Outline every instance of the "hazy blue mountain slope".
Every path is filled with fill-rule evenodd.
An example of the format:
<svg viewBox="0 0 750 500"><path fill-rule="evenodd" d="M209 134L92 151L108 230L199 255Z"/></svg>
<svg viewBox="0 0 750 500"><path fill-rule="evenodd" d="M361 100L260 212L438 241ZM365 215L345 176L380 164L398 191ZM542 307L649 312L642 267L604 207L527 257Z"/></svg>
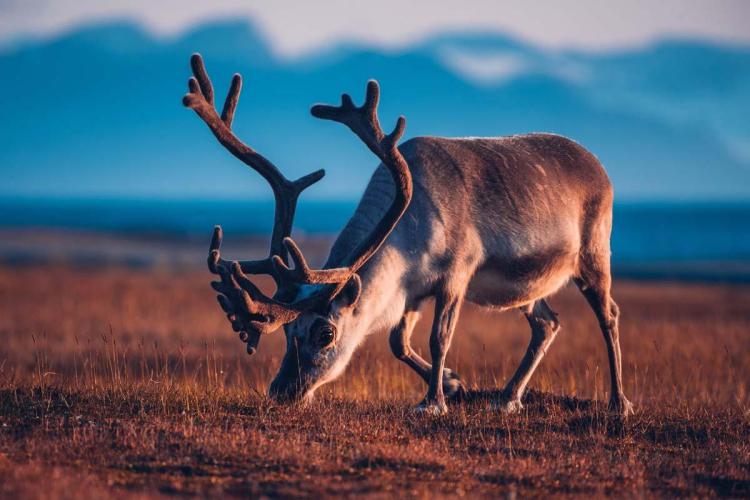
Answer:
<svg viewBox="0 0 750 500"><path fill-rule="evenodd" d="M669 121L704 125L721 138L733 155L746 161L750 160L750 63L750 49L697 44L692 41L662 43L644 52L616 55L593 59L591 64L594 69L592 78L586 87L593 96L613 106L629 105L640 111L653 114Z"/></svg>
<svg viewBox="0 0 750 500"><path fill-rule="evenodd" d="M294 61L278 60L252 26L236 22L205 25L172 40L157 39L130 24L114 24L82 29L53 40L0 50L0 195L240 197L268 197L268 188L221 148L194 114L180 105L189 74L188 59L191 51L203 52L219 98L223 97L233 72L245 75L245 86L235 122L236 133L294 177L324 166L329 176L311 191L311 196L352 199L362 192L376 159L344 127L310 118L309 106L317 101L336 101L343 90L361 100L367 78L378 78L383 90L381 116L384 127L391 127L399 113L408 117L407 135L501 135L545 130L571 136L592 150L605 164L622 199L655 198L750 198L750 160L741 153L748 127L742 111L748 106L748 51L683 42L606 56L546 52L498 35L442 35L396 53L355 46L336 48ZM482 71L482 58L499 66L493 77L478 81L460 67L468 61Z"/></svg>

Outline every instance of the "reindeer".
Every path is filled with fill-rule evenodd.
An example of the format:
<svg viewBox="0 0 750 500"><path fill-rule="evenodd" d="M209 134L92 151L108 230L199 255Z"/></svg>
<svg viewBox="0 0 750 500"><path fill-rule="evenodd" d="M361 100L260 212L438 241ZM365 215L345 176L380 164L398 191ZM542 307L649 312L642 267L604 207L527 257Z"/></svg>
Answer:
<svg viewBox="0 0 750 500"><path fill-rule="evenodd" d="M608 353L611 382L610 408L626 417L633 409L623 392L618 326L619 310L611 296L610 250L613 192L608 176L595 156L570 139L548 133L492 138L415 137L397 146L407 123L401 116L391 134L384 134L376 112L380 95L378 82L368 81L364 105L357 107L346 93L340 106L314 105L312 116L345 124L381 161L354 213L334 243L322 269L311 268L297 244L290 236L299 193L323 177L322 169L291 182L270 161L237 138L231 128L241 89L241 76L235 73L220 116L214 105L214 90L199 54L190 59L193 73L183 103L195 111L225 148L269 182L277 204L268 258L255 261L227 261L220 256L221 228L215 227L208 256L209 269L221 279L212 283L220 305L252 355L257 350L260 337L285 327L286 352L268 394L279 400L310 400L317 388L341 375L362 340L371 332L389 330L391 351L428 383L427 394L415 410L439 416L447 412L446 400L464 391L463 382L444 363L464 300L497 310L521 309L531 328L531 339L522 361L493 406L504 413L522 409L521 398L532 375L561 327L546 299L572 279L588 301L599 322ZM412 350L410 338L419 316L420 303L434 297L434 317L429 343L432 365ZM271 275L277 288L273 296L265 295L247 275Z"/></svg>

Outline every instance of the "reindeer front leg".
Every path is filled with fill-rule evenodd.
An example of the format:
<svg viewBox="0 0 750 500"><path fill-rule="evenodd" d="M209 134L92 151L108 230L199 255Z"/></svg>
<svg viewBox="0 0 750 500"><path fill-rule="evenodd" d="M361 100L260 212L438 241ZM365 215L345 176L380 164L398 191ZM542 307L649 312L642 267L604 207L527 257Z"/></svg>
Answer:
<svg viewBox="0 0 750 500"><path fill-rule="evenodd" d="M424 400L416 407L417 411L434 415L442 415L448 412L443 388L443 374L445 367L445 359L448 351L458 318L460 309L463 299L463 289L459 294L454 290L443 290L436 295L435 302L435 312L430 339L430 347L432 363L428 392Z"/></svg>
<svg viewBox="0 0 750 500"><path fill-rule="evenodd" d="M413 370L429 385L431 376L432 366L413 350L411 343L411 336L415 326L421 314L417 311L406 311L398 325L391 330L389 338L390 347L395 357L403 362ZM443 391L447 399L457 398L466 391L465 386L461 381L459 375L448 368L444 368L442 377Z"/></svg>

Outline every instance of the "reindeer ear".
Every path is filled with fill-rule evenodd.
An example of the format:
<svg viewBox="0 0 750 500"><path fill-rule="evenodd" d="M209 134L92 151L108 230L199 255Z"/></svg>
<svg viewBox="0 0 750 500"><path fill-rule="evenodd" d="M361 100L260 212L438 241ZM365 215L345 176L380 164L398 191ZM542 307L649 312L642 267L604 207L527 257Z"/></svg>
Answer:
<svg viewBox="0 0 750 500"><path fill-rule="evenodd" d="M361 294L362 285L360 277L355 273L349 280L338 296L337 299L341 308L346 309L354 307L357 303Z"/></svg>

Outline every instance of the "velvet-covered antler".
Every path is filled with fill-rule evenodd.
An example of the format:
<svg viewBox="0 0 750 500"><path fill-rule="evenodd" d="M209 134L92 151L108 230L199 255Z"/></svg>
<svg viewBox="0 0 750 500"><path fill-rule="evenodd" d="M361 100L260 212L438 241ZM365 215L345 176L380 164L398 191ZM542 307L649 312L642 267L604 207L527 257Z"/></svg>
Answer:
<svg viewBox="0 0 750 500"><path fill-rule="evenodd" d="M248 350L255 349L260 335L278 328L280 319L288 317L280 314L280 306L272 310L275 314L264 318L263 313L272 314L267 304L282 298L292 298L297 285L289 280L280 279L276 272L275 259L286 264L287 254L284 239L290 236L298 198L301 192L324 176L324 170L319 170L294 181L288 180L273 163L243 142L232 132L231 127L242 86L242 77L238 74L234 75L220 116L214 104L214 90L201 56L195 53L191 58L193 76L188 80L189 92L183 99L183 105L194 110L207 125L217 139L229 152L259 173L271 186L275 200L275 213L269 255L266 259L239 262L240 273L268 274L274 277L278 288L273 299L266 297L256 288L242 295L236 289L238 282L237 278L231 279L233 265L220 257L220 245L222 237L220 227L215 231L209 254L209 269L222 278L220 291L225 297L219 301L228 315L234 317L233 326L241 332L241 336L249 339ZM241 325L241 317L253 318L249 323Z"/></svg>
<svg viewBox="0 0 750 500"><path fill-rule="evenodd" d="M380 91L377 81L370 80L367 85L365 103L359 107L355 106L349 94L342 94L341 106L319 105L312 106L311 114L318 118L340 122L352 130L384 164L392 176L395 186L395 196L388 210L370 233L349 256L345 263L345 268L313 270L308 267L299 249L290 238L285 238L284 243L295 264L295 269L291 270L280 260L274 260L278 273L301 283L313 284L336 283L336 290L332 293L333 297L344 287L346 283L372 256L381 246L403 215L411 200L413 188L411 174L406 161L398 149L397 144L404 131L407 120L401 115L393 131L386 135L382 130L377 114Z"/></svg>
<svg viewBox="0 0 750 500"><path fill-rule="evenodd" d="M345 124L378 156L392 175L396 189L394 200L384 216L344 263L344 267L333 269L311 269L302 252L290 236L298 196L303 190L323 177L324 172L320 170L295 181L287 180L275 165L238 139L230 129L241 89L241 76L234 75L221 115L215 109L213 88L200 55L194 54L191 59L193 74L188 83L190 91L183 99L184 105L193 109L207 125L222 145L238 158L261 174L273 189L276 205L274 226L268 258L256 261L229 262L221 258L222 232L220 226L215 228L209 251L208 266L211 271L222 279L211 284L219 294L218 300L235 330L247 344L248 354L256 351L260 336L273 331L297 318L302 312L316 310L328 304L380 247L403 215L412 197L412 179L406 162L396 146L405 129L405 119L400 117L393 132L387 135L383 133L377 115L379 88L376 81L368 82L365 102L360 108L354 105L349 95L343 94L341 106L315 105L311 111L314 116ZM273 297L267 297L245 274L268 274L274 277L278 289ZM295 291L304 284L328 285L304 299L294 300ZM293 268L289 266L288 255L294 264Z"/></svg>

